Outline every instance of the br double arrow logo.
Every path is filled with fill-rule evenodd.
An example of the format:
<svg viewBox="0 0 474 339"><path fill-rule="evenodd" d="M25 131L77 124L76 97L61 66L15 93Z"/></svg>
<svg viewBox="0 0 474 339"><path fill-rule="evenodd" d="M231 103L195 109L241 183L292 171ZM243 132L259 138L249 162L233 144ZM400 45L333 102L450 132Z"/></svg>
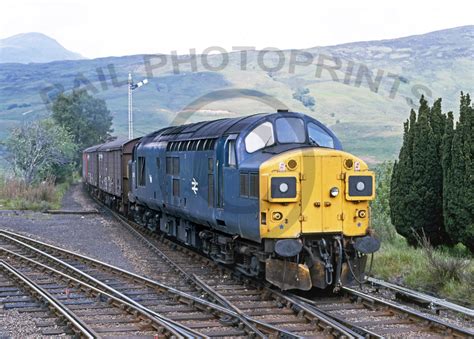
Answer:
<svg viewBox="0 0 474 339"><path fill-rule="evenodd" d="M198 189L198 184L199 184L194 177L192 180L192 188L191 188L195 195L197 195Z"/></svg>

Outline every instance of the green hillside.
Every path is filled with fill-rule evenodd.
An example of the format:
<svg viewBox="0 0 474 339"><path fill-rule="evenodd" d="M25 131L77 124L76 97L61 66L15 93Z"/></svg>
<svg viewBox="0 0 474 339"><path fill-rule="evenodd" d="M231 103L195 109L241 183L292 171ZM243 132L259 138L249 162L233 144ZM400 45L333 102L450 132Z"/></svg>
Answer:
<svg viewBox="0 0 474 339"><path fill-rule="evenodd" d="M182 109L199 110L189 116L190 121L271 111L283 105L293 110L307 113L329 125L341 139L345 148L373 163L395 157L401 144L402 124L409 114L410 102L417 103L417 97L424 92L430 98L443 97L443 109L456 111L460 90L474 93L474 26L466 26L415 36L390 40L362 42L326 47L316 47L301 51L283 51L284 62L281 68L269 69L280 60L276 53L267 53L261 59L256 51L247 53L246 69L242 69L240 52L229 53L229 64L220 71L212 71L203 64L201 56L196 56L196 70L189 63L181 63L185 55L178 59L168 55L164 66L154 69L150 83L134 92L135 134L140 135L169 124ZM132 71L137 81L147 76L146 56L138 55L89 60L61 61L42 64L0 64L0 140L6 136L10 127L26 119L34 119L49 115L45 99L54 97L60 89L69 90L76 86L88 88L90 93L106 100L109 109L113 112L115 133L119 135L127 135L127 74ZM222 58L218 55L212 55L205 59L211 65L220 65ZM246 96L247 92L235 89L251 89L267 95L263 97ZM111 81L110 68L116 72L116 85ZM304 65L305 56L311 53L312 62ZM336 70L329 72L330 65L336 65ZM180 61L178 70L172 64ZM158 63L158 59L151 59L152 64ZM48 86L58 86L54 91ZM306 93L299 97L296 93ZM380 83L377 90L377 79ZM205 100L197 100L204 96Z"/></svg>

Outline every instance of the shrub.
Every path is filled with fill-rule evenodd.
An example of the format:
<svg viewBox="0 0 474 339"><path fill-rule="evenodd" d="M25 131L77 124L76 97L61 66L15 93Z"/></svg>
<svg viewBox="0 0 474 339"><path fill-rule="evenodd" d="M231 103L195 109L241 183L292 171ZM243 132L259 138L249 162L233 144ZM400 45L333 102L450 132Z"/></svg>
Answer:
<svg viewBox="0 0 474 339"><path fill-rule="evenodd" d="M68 185L66 184L55 186L53 177L38 184L27 184L21 180L12 178L8 179L0 177L0 198L3 208L21 210L29 210L44 211L50 209L57 208L64 193Z"/></svg>
<svg viewBox="0 0 474 339"><path fill-rule="evenodd" d="M453 256L443 249L435 250L424 233L422 236L416 236L422 250L426 256L428 263L427 269L431 276L431 283L433 287L442 286L448 282L452 281L455 282L460 282L465 278L469 264L469 260L463 257Z"/></svg>
<svg viewBox="0 0 474 339"><path fill-rule="evenodd" d="M383 242L381 250L375 254L373 269L373 274L377 277L412 288L436 294L441 297L450 299L459 302L474 304L474 295L471 290L474 283L474 264L468 250L462 246L456 246L455 251L451 248L435 248L429 243L420 238L422 244L415 248L409 245L404 237L397 235L391 242Z"/></svg>
<svg viewBox="0 0 474 339"><path fill-rule="evenodd" d="M372 225L376 232L377 237L383 241L391 242L395 240L397 233L395 228L391 222L390 217L390 208L389 204L390 192L390 180L392 172L393 163L389 162L380 163L375 169L376 179L376 195L375 199L371 205L372 217Z"/></svg>

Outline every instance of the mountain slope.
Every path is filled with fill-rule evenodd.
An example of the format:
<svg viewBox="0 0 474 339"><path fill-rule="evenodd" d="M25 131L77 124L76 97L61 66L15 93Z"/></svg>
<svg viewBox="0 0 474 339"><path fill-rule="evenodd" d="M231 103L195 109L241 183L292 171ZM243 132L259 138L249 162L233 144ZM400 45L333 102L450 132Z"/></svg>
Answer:
<svg viewBox="0 0 474 339"><path fill-rule="evenodd" d="M178 70L171 55L165 56L166 65L152 68L153 76L148 84L134 92L135 135L140 135L158 129L171 123L178 112L194 102L193 109L201 108L187 120L193 121L248 114L265 111L273 111L283 105L292 110L306 113L320 120L336 132L346 149L372 162L395 158L400 146L403 123L423 92L429 101L443 97L443 110L457 112L460 91L474 93L474 26L466 26L416 36L390 40L361 42L334 46L312 48L299 52L309 52L314 60L309 64L290 67L291 51L283 51L285 62L281 68L270 71L270 66L278 62L275 53L268 53L263 60L266 68L262 67L257 51L248 52L246 67L242 67L240 53L229 53L229 64L221 70L212 72L204 66L201 56L197 56L197 68L181 61L187 57L181 56ZM60 61L43 64L0 64L0 140L8 134L8 128L26 119L34 119L50 115L46 102L57 94L60 89L69 90L75 87L86 88L93 95L105 99L114 117L114 128L117 135L127 136L127 74L132 71L137 82L147 76L146 55L136 55L88 60ZM251 97L236 89L258 90L273 99L267 102L260 97ZM207 64L218 65L222 59L220 55L210 55ZM159 61L152 59L152 64L156 66ZM314 107L307 104L314 100ZM298 93L305 93L302 99Z"/></svg>
<svg viewBox="0 0 474 339"><path fill-rule="evenodd" d="M60 60L73 60L84 59L80 54L69 51L62 46L55 40L43 34L34 32L32 33L23 33L0 40L0 63L28 63L32 62L39 63L43 63Z"/></svg>

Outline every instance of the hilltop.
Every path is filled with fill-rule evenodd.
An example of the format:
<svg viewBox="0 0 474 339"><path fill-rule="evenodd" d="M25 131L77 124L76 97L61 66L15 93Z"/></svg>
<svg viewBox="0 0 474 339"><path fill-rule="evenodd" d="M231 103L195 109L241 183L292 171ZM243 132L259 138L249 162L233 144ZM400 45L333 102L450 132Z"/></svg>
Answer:
<svg viewBox="0 0 474 339"><path fill-rule="evenodd" d="M217 71L211 71L203 62L202 56L196 56L196 67L185 61L188 56L163 56L164 66L156 67L159 61L149 56L140 55L83 60L58 61L41 64L0 64L0 139L5 137L8 128L24 120L47 116L49 112L44 102L53 97L62 89L69 90L76 86L89 89L90 93L106 100L114 118L114 129L118 135L127 135L127 74L132 71L137 82L147 76L146 59L154 66L150 83L134 92L135 134L140 135L169 124L178 112L195 100L210 93L198 113L191 116L190 121L241 115L273 110L267 103L242 96L242 92L215 92L226 89L245 89L256 90L274 98L292 110L310 114L330 126L341 139L346 149L372 162L395 158L401 143L402 125L423 92L431 102L434 98L443 97L443 109L457 111L460 90L474 93L474 26L465 26L420 35L388 40L359 42L332 46L310 48L298 51L283 50L284 63L281 68L270 69L278 63L278 54L268 52L262 60L258 51L248 51L244 70L240 52L228 53L228 65ZM210 66L221 64L222 56L212 55L205 59ZM304 64L307 53L311 54L312 62ZM297 56L292 65L292 54Z"/></svg>
<svg viewBox="0 0 474 339"><path fill-rule="evenodd" d="M41 33L32 32L19 34L0 40L0 63L43 63L60 60L71 60L84 59L80 54L69 51L55 40Z"/></svg>

